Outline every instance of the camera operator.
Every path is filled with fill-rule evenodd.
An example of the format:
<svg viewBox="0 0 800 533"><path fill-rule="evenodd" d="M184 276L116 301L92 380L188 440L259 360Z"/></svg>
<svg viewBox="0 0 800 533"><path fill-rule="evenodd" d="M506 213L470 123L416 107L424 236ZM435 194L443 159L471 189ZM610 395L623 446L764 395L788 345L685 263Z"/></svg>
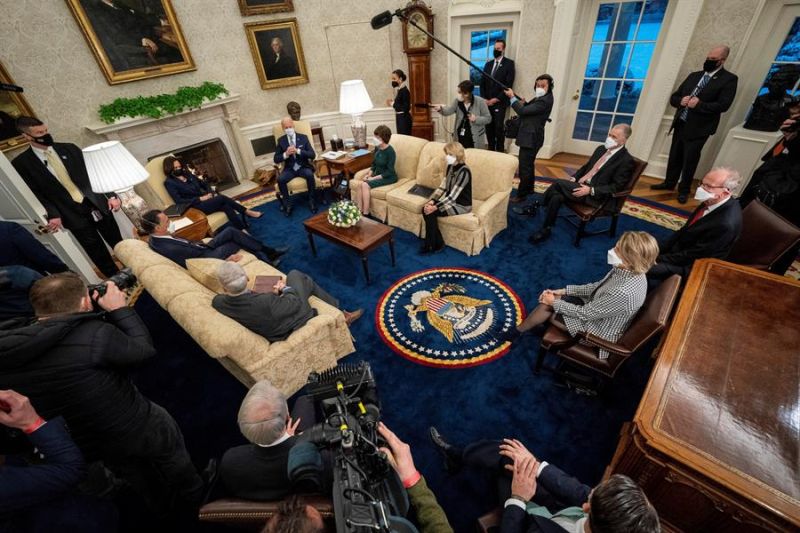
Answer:
<svg viewBox="0 0 800 533"><path fill-rule="evenodd" d="M126 479L145 497L163 507L171 503L195 505L202 496L203 484L191 462L177 424L164 409L145 398L135 387L127 373L129 368L156 354L147 328L132 308L127 307L125 294L112 282L106 282L106 293L100 297L95 290L91 296L84 282L75 273L60 273L37 280L30 289L30 298L37 320L29 325L0 331L0 388L12 388L28 396L45 418L63 416L70 428L74 439L88 461L103 460L108 468ZM93 299L105 312L93 312ZM164 482L146 482L155 479Z"/></svg>

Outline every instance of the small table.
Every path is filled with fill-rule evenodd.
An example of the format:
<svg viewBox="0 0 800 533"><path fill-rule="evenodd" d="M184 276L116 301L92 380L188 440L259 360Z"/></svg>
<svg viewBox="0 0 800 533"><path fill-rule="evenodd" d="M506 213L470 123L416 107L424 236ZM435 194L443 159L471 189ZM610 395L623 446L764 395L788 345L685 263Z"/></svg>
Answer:
<svg viewBox="0 0 800 533"><path fill-rule="evenodd" d="M334 160L323 159L327 166L329 173L329 178L336 177L332 179L332 187L334 191L344 177L349 181L359 171L371 167L374 159L374 150L369 153L355 158L348 154L344 156ZM345 195L349 194L349 188Z"/></svg>
<svg viewBox="0 0 800 533"><path fill-rule="evenodd" d="M363 216L355 226L348 228L341 228L331 225L327 220L327 210L304 221L303 223L307 232L312 253L316 258L317 254L313 236L317 235L334 243L354 251L361 257L363 267L367 283L370 283L367 254L384 243L388 242L391 255L392 266L395 266L395 255L393 233L394 228L367 218Z"/></svg>
<svg viewBox="0 0 800 533"><path fill-rule="evenodd" d="M190 240L196 241L201 240L206 237L209 231L209 225L206 215L198 209L194 208L190 208L184 213L182 217L177 217L176 220L183 218L189 218L193 223L180 229L175 232L175 236Z"/></svg>

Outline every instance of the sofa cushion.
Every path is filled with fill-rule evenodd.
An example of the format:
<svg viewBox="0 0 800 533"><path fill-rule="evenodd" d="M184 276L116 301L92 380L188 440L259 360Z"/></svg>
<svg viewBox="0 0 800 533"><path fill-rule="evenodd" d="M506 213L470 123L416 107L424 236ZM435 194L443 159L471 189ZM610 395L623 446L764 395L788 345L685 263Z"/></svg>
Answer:
<svg viewBox="0 0 800 533"><path fill-rule="evenodd" d="M410 179L415 179L418 165L419 157L423 148L428 142L427 140L405 135L397 134L392 134L389 144L394 148L396 155L395 170L398 176L399 180Z"/></svg>
<svg viewBox="0 0 800 533"><path fill-rule="evenodd" d="M474 213L481 202L477 201L473 203L473 208L472 212L463 214L444 217L439 217L439 224L442 226L451 226L470 231L476 231L480 229L481 225L479 217Z"/></svg>
<svg viewBox="0 0 800 533"><path fill-rule="evenodd" d="M408 193L406 187L402 187L390 191L387 196L387 201L389 205L399 207L412 213L421 213L423 206L428 202L427 198L417 195Z"/></svg>
<svg viewBox="0 0 800 533"><path fill-rule="evenodd" d="M383 199L385 200L389 192L406 184L407 184L407 188L411 188L411 181L406 179L401 179L396 183L370 189L370 194L371 198Z"/></svg>
<svg viewBox="0 0 800 533"><path fill-rule="evenodd" d="M191 276L205 287L218 294L224 293L224 291L217 275L218 270L223 261L222 259L210 258L195 258L186 260L186 267Z"/></svg>
<svg viewBox="0 0 800 533"><path fill-rule="evenodd" d="M437 142L428 142L423 149L420 155L416 175L416 182L424 186L435 189L440 186L444 175L445 167L444 159L445 155L443 151L445 144Z"/></svg>

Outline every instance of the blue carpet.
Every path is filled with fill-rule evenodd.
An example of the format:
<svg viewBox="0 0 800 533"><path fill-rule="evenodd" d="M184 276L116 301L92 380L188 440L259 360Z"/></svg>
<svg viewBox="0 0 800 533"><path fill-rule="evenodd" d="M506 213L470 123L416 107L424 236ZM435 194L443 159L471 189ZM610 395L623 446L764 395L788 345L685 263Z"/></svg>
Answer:
<svg viewBox="0 0 800 533"><path fill-rule="evenodd" d="M418 256L418 238L396 229L397 265L392 268L387 246L372 252L369 260L372 283L366 286L359 258L331 243L317 239L318 258L312 258L301 220L311 215L301 201L290 220L280 214L276 201L259 207L266 215L254 222L251 233L271 245L289 244L291 248L280 269L299 269L313 276L348 309L365 308L364 317L351 327L358 349L343 362L369 361L375 371L386 424L411 445L417 468L424 474L457 531L473 531L475 518L494 507L490 483L474 473L464 472L452 477L446 474L427 436L427 427L434 425L455 444L463 445L479 438L519 437L539 458L559 465L590 485L598 482L615 449L621 425L632 418L652 367L648 351L637 354L620 371L612 387L604 397L582 397L558 386L550 374L532 375L538 340L527 336L502 358L484 365L454 370L425 367L396 355L379 339L373 320L376 302L382 293L400 277L433 266L464 267L488 272L513 288L530 310L542 289L598 280L607 271L606 252L614 242L606 236L585 239L578 250L571 245L574 229L560 219L550 240L534 248L525 239L541 223L543 213L533 220L510 214L508 227L479 255L471 258L452 248L433 256ZM139 370L135 379L142 392L168 409L179 422L194 461L201 469L210 457L219 457L226 448L244 442L236 426L236 413L246 389L200 349L145 292L135 306L151 330L160 355ZM667 229L622 215L618 232L643 229L660 238L670 233Z"/></svg>

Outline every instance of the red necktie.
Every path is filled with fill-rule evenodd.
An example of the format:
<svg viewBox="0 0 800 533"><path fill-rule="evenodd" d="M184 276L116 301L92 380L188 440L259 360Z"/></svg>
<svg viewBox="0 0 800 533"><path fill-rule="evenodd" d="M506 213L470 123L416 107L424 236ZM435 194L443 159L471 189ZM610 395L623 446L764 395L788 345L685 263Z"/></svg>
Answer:
<svg viewBox="0 0 800 533"><path fill-rule="evenodd" d="M783 151L785 147L784 144L784 139L781 139L774 147L772 153L773 157L780 155Z"/></svg>
<svg viewBox="0 0 800 533"><path fill-rule="evenodd" d="M705 214L709 207L705 206L701 206L703 207L699 208L688 224L690 226L692 225L701 218Z"/></svg>
<svg viewBox="0 0 800 533"><path fill-rule="evenodd" d="M595 164L586 175L579 179L579 183L584 184L588 184L601 167L611 155L611 151L609 148L606 152Z"/></svg>

